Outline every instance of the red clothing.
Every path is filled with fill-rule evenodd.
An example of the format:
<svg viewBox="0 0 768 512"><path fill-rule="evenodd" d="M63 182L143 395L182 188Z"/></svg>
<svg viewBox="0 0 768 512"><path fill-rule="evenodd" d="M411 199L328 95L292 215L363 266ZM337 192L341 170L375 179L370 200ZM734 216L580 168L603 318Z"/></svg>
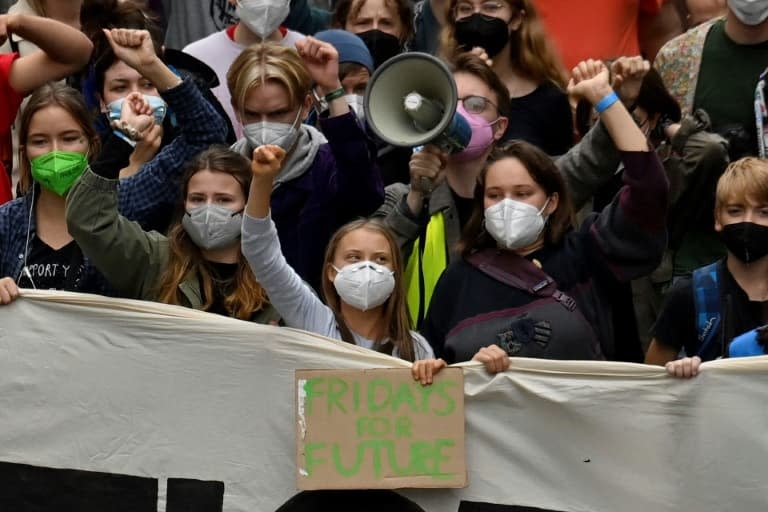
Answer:
<svg viewBox="0 0 768 512"><path fill-rule="evenodd" d="M640 13L654 15L659 11L664 0L580 0L576 3L572 0L534 0L534 4L539 12L546 28L560 54L562 61L568 72L581 61L590 58L603 59L639 55L638 20Z"/></svg>
<svg viewBox="0 0 768 512"><path fill-rule="evenodd" d="M11 127L15 119L23 97L10 86L10 70L13 63L19 56L16 52L8 54L0 54L0 98L3 98L0 102L0 205L14 198L13 197L10 173L6 170L4 162L12 162L12 150Z"/></svg>

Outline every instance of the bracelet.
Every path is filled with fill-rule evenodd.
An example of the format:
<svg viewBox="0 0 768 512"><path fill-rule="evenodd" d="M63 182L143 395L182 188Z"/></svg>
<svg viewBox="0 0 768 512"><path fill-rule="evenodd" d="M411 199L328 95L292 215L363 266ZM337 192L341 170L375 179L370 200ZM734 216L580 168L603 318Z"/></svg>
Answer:
<svg viewBox="0 0 768 512"><path fill-rule="evenodd" d="M346 95L345 90L341 87L328 93L324 97L325 102L329 104L333 101Z"/></svg>
<svg viewBox="0 0 768 512"><path fill-rule="evenodd" d="M125 121L118 120L114 120L109 124L113 129L118 131L133 141L137 141L141 139L141 133L135 128L131 126Z"/></svg>
<svg viewBox="0 0 768 512"><path fill-rule="evenodd" d="M595 105L595 109L598 114L601 114L619 100L619 98L615 91L613 91L604 97Z"/></svg>

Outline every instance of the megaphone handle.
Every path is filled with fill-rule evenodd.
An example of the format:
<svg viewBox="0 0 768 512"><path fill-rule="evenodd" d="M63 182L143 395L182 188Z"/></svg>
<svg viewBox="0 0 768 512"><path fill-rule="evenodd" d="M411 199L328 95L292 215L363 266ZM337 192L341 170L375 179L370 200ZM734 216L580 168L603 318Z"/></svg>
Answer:
<svg viewBox="0 0 768 512"><path fill-rule="evenodd" d="M418 259L418 271L419 299L417 316L414 328L417 330L421 329L426 312L426 286L424 272L424 264L423 260L429 222L430 222L429 209L430 195L424 192L422 204L422 211L419 217L421 223L419 228ZM421 178L429 181L427 178Z"/></svg>
<svg viewBox="0 0 768 512"><path fill-rule="evenodd" d="M428 209L428 201L431 194L434 189L434 184L432 180L423 176L419 178L418 189L422 194L425 200L424 207ZM413 153L418 153L422 152L425 146L421 145L413 148Z"/></svg>

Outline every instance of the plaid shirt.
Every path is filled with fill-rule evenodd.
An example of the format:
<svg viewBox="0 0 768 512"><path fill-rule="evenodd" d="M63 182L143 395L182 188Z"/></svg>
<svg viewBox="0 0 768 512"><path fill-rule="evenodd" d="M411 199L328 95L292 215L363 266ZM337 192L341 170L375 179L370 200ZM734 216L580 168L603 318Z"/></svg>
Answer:
<svg viewBox="0 0 768 512"><path fill-rule="evenodd" d="M191 158L212 145L225 143L227 124L191 81L185 79L180 85L160 94L177 117L179 133L172 142L161 149L153 159L144 165L138 173L119 182L119 210L123 216L138 223L146 230L156 229L164 231L167 226L169 212L172 212L180 197L179 180L187 163Z"/></svg>
<svg viewBox="0 0 768 512"><path fill-rule="evenodd" d="M134 176L119 181L119 209L121 214L130 220L138 221L145 229L150 229L156 223L158 214L169 210L179 199L178 180L187 161L196 154L213 144L225 142L226 124L193 83L185 80L178 86L161 94L177 117L180 133L170 144L166 146ZM0 277L11 277L17 281L25 263L25 250L29 250L36 235L36 220L34 214L30 215L32 203L31 193L0 206ZM75 291L108 294L112 294L106 281L89 260L85 257L85 267L75 286Z"/></svg>

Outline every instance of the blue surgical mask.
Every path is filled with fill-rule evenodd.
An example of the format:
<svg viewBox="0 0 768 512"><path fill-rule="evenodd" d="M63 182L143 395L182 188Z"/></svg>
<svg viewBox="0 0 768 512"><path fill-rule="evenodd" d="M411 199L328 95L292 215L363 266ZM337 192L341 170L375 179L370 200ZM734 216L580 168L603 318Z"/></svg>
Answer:
<svg viewBox="0 0 768 512"><path fill-rule="evenodd" d="M144 95L145 100L147 101L153 113L156 124L161 125L163 122L168 109L167 104L161 97L149 95ZM120 119L123 105L125 98L121 98L112 102L107 105L108 112L108 116L111 121Z"/></svg>

